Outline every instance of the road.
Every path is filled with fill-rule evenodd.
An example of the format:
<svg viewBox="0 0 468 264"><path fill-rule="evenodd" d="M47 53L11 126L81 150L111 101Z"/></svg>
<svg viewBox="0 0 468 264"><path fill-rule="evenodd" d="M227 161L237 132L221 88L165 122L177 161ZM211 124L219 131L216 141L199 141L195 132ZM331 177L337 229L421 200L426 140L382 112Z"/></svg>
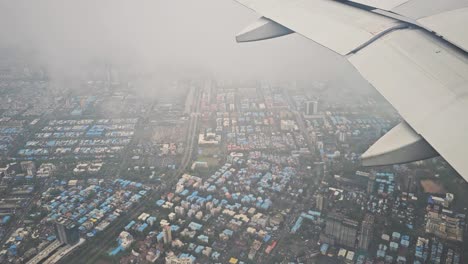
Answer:
<svg viewBox="0 0 468 264"><path fill-rule="evenodd" d="M310 138L302 113L301 113L295 109L295 105L287 89L283 89L283 93L294 115L300 131L306 140L308 147L309 150L312 154L315 153L314 145Z"/></svg>
<svg viewBox="0 0 468 264"><path fill-rule="evenodd" d="M60 241L56 240L53 242L48 246L26 263L29 264L35 264L39 263L50 254L55 250L61 246L62 246L62 243Z"/></svg>
<svg viewBox="0 0 468 264"><path fill-rule="evenodd" d="M45 261L41 264L54 264L61 260L62 258L66 256L76 248L82 245L86 241L84 238L80 238L79 242L76 244L72 246L67 245L63 247L58 250Z"/></svg>
<svg viewBox="0 0 468 264"><path fill-rule="evenodd" d="M195 105L192 105L188 130L187 129L186 144L186 148L182 159L181 164L175 175L177 178L186 171L192 160L193 154L195 147L195 143L198 138L197 135L199 118L200 112L199 114L201 92L199 88L196 88L194 94L195 98L196 96Z"/></svg>
<svg viewBox="0 0 468 264"><path fill-rule="evenodd" d="M192 108L186 140L187 144L185 150L182 160L181 165L174 176L166 181L161 188L159 188L143 200L137 205L129 210L126 215L120 217L112 223L109 227L85 244L79 249L62 259L59 263L75 264L81 264L85 260L86 263L95 263L101 255L106 253L116 241L118 234L130 219L134 219L146 209L144 201L153 202L166 192L174 187L180 177L191 163L195 146L199 117L200 95L201 97L200 89L196 89L195 95L196 97L195 104ZM96 246L96 240L100 241L99 246Z"/></svg>

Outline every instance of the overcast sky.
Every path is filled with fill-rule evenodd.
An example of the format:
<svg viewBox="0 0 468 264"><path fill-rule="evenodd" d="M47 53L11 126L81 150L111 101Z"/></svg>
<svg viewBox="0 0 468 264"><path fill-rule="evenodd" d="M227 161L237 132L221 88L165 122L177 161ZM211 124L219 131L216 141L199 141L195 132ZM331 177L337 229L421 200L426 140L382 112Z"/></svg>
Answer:
<svg viewBox="0 0 468 264"><path fill-rule="evenodd" d="M124 65L144 71L170 71L176 78L185 71L200 71L222 78L301 80L328 82L332 85L342 85L352 89L369 86L343 58L296 34L261 42L237 44L234 35L257 18L257 14L232 0L145 0L141 1L105 0L44 0L38 1L12 0L0 0L0 19L1 33L0 46L16 45L37 50L41 60L53 74L60 74L64 71L78 70L91 61L97 59L105 59L117 65Z"/></svg>

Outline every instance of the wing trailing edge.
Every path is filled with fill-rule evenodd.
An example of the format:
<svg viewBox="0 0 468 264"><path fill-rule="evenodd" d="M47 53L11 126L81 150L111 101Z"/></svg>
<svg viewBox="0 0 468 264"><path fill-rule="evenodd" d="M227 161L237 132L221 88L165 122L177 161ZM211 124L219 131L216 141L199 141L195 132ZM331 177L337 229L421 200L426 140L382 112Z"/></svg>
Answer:
<svg viewBox="0 0 468 264"><path fill-rule="evenodd" d="M440 154L468 182L468 165L466 161L468 121L468 60L467 51L468 35L464 26L468 20L468 0L460 1L450 7L445 1L429 0L431 6L425 5L425 1L407 0L392 0L392 6L379 6L383 9L363 9L349 5L342 1L318 0L235 0L283 26L345 57L357 70L371 84L394 106L407 123L398 126L387 136L378 141L364 156L364 163L368 165L392 164L417 160ZM381 2L372 0L360 0L369 6ZM396 10L395 15L388 15ZM402 142L396 143L398 137Z"/></svg>
<svg viewBox="0 0 468 264"><path fill-rule="evenodd" d="M235 36L238 43L245 42L249 42L269 39L279 37L293 33L295 32L279 24L274 21L264 17L262 17L247 27Z"/></svg>

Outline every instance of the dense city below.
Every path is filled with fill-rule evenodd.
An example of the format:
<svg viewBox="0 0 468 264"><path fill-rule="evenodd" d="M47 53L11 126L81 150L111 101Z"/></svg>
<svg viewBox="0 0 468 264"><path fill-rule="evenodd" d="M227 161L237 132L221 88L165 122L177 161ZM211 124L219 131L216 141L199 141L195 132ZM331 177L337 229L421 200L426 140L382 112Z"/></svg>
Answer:
<svg viewBox="0 0 468 264"><path fill-rule="evenodd" d="M360 166L359 155L402 119L378 94L360 93L316 83L246 81L223 81L203 78L172 81L155 86L151 97L136 93L138 80L122 77L116 69L108 68L94 72L79 84L81 89L62 89L50 80L45 71L36 66L6 66L0 68L0 258L0 263L228 263L232 264L251 263L415 263L461 264L468 261L465 241L468 185L441 157L409 164L368 168ZM157 90L176 92L159 96Z"/></svg>

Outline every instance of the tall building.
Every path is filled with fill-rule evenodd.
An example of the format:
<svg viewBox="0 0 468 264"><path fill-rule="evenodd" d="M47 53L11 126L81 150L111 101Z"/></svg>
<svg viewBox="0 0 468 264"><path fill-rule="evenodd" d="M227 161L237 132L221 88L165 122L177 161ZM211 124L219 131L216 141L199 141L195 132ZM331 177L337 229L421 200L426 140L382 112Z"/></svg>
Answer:
<svg viewBox="0 0 468 264"><path fill-rule="evenodd" d="M366 214L361 226L361 228L358 240L358 248L361 249L367 250L372 239L373 235L374 220L374 216L370 214Z"/></svg>
<svg viewBox="0 0 468 264"><path fill-rule="evenodd" d="M326 162L321 161L319 162L314 162L313 173L314 177L315 176L314 180L314 184L317 185L321 182L324 176L326 170L325 163Z"/></svg>
<svg viewBox="0 0 468 264"><path fill-rule="evenodd" d="M185 209L181 206L176 206L175 209L175 213L179 216L183 216L185 212Z"/></svg>
<svg viewBox="0 0 468 264"><path fill-rule="evenodd" d="M367 193L370 194L374 192L375 186L375 181L376 177L375 173L371 173L369 176L368 182L367 185Z"/></svg>
<svg viewBox="0 0 468 264"><path fill-rule="evenodd" d="M347 138L346 132L344 132L340 131L338 134L338 140L341 142L346 142Z"/></svg>
<svg viewBox="0 0 468 264"><path fill-rule="evenodd" d="M323 196L325 195L319 194L318 194L316 198L316 208L321 211L323 211L326 207L326 197Z"/></svg>
<svg viewBox="0 0 468 264"><path fill-rule="evenodd" d="M167 244L168 244L172 242L172 238L171 227L170 225L166 225L165 227L164 225L163 232L164 232L163 234L164 236L163 235L164 243Z"/></svg>
<svg viewBox="0 0 468 264"><path fill-rule="evenodd" d="M70 245L73 245L75 244L80 240L78 227L73 221L67 219L56 222L55 229L58 240L63 243Z"/></svg>
<svg viewBox="0 0 468 264"><path fill-rule="evenodd" d="M358 222L344 217L342 214L332 213L328 215L326 223L325 233L331 241L330 242L334 244L338 244L352 248L354 248L356 242L358 227Z"/></svg>
<svg viewBox="0 0 468 264"><path fill-rule="evenodd" d="M318 101L308 101L306 104L306 115L310 115L309 116L318 114Z"/></svg>
<svg viewBox="0 0 468 264"><path fill-rule="evenodd" d="M23 161L19 164L21 164L21 168L24 173L26 173L26 175L33 176L36 174L36 167L34 162L32 161Z"/></svg>

